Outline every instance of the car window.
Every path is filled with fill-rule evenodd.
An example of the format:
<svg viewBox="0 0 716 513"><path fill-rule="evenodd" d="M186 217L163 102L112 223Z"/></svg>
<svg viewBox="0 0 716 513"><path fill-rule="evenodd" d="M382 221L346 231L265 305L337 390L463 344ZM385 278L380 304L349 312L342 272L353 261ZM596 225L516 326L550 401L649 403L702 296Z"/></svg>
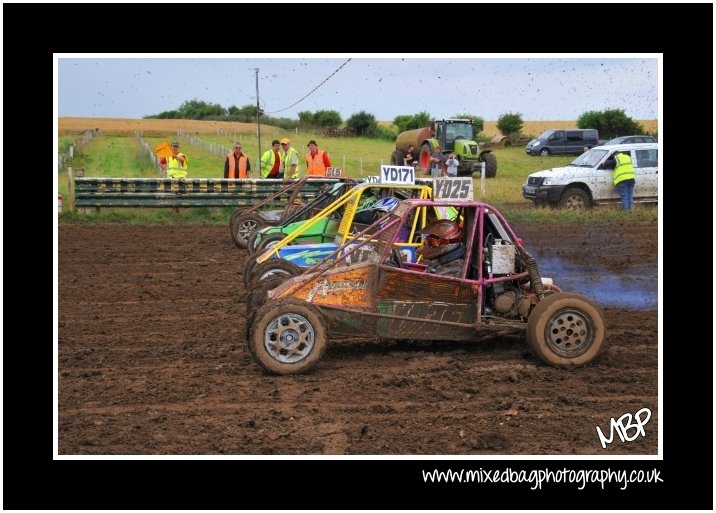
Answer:
<svg viewBox="0 0 716 513"><path fill-rule="evenodd" d="M587 167L593 167L597 165L604 157L608 151L598 148L594 148L582 154L570 163L574 166Z"/></svg>
<svg viewBox="0 0 716 513"><path fill-rule="evenodd" d="M636 162L636 167L640 168L651 167L657 167L658 163L658 149L646 149L642 150L635 150Z"/></svg>

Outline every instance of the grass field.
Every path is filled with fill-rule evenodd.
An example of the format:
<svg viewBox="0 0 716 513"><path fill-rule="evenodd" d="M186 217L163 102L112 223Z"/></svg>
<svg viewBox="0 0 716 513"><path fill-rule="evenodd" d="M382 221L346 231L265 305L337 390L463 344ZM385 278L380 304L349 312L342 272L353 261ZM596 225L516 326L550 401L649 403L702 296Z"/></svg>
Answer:
<svg viewBox="0 0 716 513"><path fill-rule="evenodd" d="M67 141L68 133L74 131L80 133L91 127L100 128L104 134L77 152L70 164L74 169L83 168L85 176L112 177L155 177L159 176L134 134L136 130L142 130L145 139L152 147L163 141L176 138L176 130L187 132L199 138L201 142L230 147L236 139L241 141L255 168L258 147L254 126L239 123L225 124L218 130L215 123L187 120L114 120L87 118L60 118L60 141ZM618 208L609 206L578 213L536 208L521 196L521 187L530 173L567 164L573 160L574 156L529 157L522 147L494 148L498 163L497 177L485 181L486 191L483 198L480 194L480 180L476 177L474 185L476 198L493 204L502 210L515 211L510 215L515 218L553 220L601 219L622 216ZM334 166L343 167L346 176L363 177L379 174L381 163L388 164L395 145L390 141L361 138L317 138L320 148L328 151ZM182 151L190 158L189 176L199 178L223 178L224 155L210 152L202 145L180 138ZM118 209L91 216L62 215L64 220L82 222L106 221L141 222L177 222L177 216L169 216L166 212L132 209L122 212ZM262 152L269 148L271 139L288 136L302 157L307 150L306 145L316 134L286 133L272 127L261 138ZM224 222L232 212L210 212L206 209L186 209L180 222ZM639 206L632 220L652 222L656 219L657 207ZM66 172L61 172L59 179L59 193L65 196L67 192ZM255 169L253 176L257 177L259 172ZM300 167L305 174L305 163Z"/></svg>

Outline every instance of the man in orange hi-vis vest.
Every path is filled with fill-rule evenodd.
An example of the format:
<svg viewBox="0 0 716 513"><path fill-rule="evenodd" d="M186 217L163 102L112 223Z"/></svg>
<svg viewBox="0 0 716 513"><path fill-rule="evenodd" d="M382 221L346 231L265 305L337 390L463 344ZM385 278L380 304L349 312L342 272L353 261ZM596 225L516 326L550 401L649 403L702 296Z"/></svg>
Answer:
<svg viewBox="0 0 716 513"><path fill-rule="evenodd" d="M224 178L231 179L245 179L250 177L250 161L247 155L242 152L242 146L240 142L235 142L233 152L227 154L224 166Z"/></svg>
<svg viewBox="0 0 716 513"><path fill-rule="evenodd" d="M305 156L307 168L307 176L325 176L326 169L331 166L330 160L327 152L319 149L315 140L311 140L308 144L309 151Z"/></svg>

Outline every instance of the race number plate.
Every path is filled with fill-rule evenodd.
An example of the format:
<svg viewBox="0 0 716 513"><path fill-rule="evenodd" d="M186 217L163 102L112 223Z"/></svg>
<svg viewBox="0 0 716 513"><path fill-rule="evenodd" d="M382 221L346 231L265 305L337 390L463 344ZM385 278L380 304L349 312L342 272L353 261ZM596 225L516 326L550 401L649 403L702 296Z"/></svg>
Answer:
<svg viewBox="0 0 716 513"><path fill-rule="evenodd" d="M381 168L380 179L380 183L385 184L408 185L415 185L415 171L413 167L409 166L394 166L382 165Z"/></svg>
<svg viewBox="0 0 716 513"><path fill-rule="evenodd" d="M377 175L374 175L366 177L365 182L366 183L379 183L380 181L380 177Z"/></svg>
<svg viewBox="0 0 716 513"><path fill-rule="evenodd" d="M433 181L433 197L437 200L466 201L474 201L474 196L473 181L471 177L436 177Z"/></svg>
<svg viewBox="0 0 716 513"><path fill-rule="evenodd" d="M325 176L328 177L339 177L343 176L343 170L342 168L332 167L328 167L327 169L326 167L326 172Z"/></svg>

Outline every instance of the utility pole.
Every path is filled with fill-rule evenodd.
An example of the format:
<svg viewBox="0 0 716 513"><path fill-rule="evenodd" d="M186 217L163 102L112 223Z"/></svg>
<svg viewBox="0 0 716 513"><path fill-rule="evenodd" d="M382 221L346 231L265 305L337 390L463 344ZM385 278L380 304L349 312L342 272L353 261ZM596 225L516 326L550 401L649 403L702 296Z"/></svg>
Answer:
<svg viewBox="0 0 716 513"><path fill-rule="evenodd" d="M256 101L257 111L256 116L257 132L258 154L258 160L256 168L259 172L258 177L261 177L260 171L261 151L260 125L260 119L259 96L259 78L258 74L259 72L259 68L254 68L255 72L256 90Z"/></svg>

